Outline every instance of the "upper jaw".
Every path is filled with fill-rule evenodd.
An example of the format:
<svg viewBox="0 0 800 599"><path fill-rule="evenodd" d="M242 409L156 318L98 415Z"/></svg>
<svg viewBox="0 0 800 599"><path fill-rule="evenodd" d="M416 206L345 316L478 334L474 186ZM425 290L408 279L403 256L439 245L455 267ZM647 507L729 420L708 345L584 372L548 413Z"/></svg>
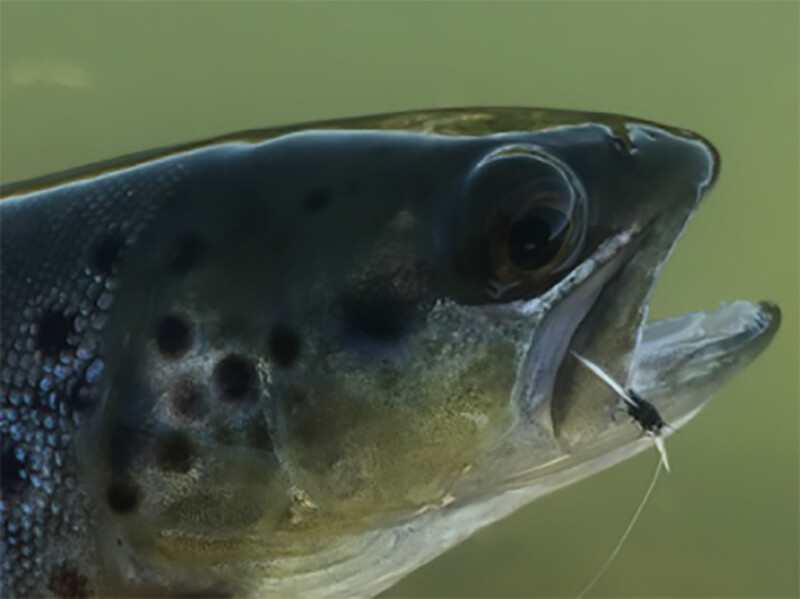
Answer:
<svg viewBox="0 0 800 599"><path fill-rule="evenodd" d="M680 423L705 404L712 394L765 350L780 327L781 317L780 309L771 302L752 302L741 300L719 306L715 311L690 313L648 324L644 329L641 342L637 349L635 363L629 385L640 392L645 391L648 398L669 422Z"/></svg>

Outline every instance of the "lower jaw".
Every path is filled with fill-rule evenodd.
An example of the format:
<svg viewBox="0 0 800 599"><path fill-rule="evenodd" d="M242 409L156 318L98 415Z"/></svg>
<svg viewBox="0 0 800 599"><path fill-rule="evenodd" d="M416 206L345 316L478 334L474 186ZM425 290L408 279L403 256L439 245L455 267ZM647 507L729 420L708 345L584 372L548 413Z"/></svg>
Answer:
<svg viewBox="0 0 800 599"><path fill-rule="evenodd" d="M774 304L738 301L709 312L697 312L645 324L633 358L629 386L653 405L668 424L663 430L665 435L671 434L689 422L724 384L753 361L769 344L780 324L780 312ZM643 434L641 427L629 418L615 396L598 380L599 388L608 393L609 401L604 405L601 398L590 396L587 401L596 402L601 408L578 417L585 431L578 442L567 445L557 429L553 431L555 445L548 459L540 446L536 448L539 459L506 480L506 488L542 487L542 493L571 483L625 460L652 445L652 439ZM530 431L521 431L520 436L530 435Z"/></svg>
<svg viewBox="0 0 800 599"><path fill-rule="evenodd" d="M681 420L687 413L693 413L729 380L761 354L768 345L780 326L781 317L779 308L770 302L755 303L746 301L737 301L707 312L695 312L653 322L644 327L641 341L637 349L630 383L631 387L651 401L668 421Z"/></svg>

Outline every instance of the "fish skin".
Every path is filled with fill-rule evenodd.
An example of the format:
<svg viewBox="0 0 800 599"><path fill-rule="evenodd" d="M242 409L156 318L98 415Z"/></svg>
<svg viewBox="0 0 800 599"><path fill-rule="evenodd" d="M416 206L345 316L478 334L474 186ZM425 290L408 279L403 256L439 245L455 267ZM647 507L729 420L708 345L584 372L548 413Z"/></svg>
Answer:
<svg viewBox="0 0 800 599"><path fill-rule="evenodd" d="M4 187L0 211L2 445L3 594L18 596L324 594L375 594L409 569L403 564L361 567L364 544L387 548L387 537L371 533L412 524L454 501L479 507L478 497L525 488L518 473L582 445L610 426L610 400L577 371L558 367L574 332L579 348L620 380L627 379L656 273L704 191L713 183L719 158L709 144L693 134L619 116L532 109L462 109L386 115L246 133L134 156ZM482 246L486 220L514 177L555 177L575 195L585 227L566 268L502 289L488 290ZM565 400L550 406L554 387ZM600 342L613 350L596 356ZM634 309L620 308L623 295Z"/></svg>

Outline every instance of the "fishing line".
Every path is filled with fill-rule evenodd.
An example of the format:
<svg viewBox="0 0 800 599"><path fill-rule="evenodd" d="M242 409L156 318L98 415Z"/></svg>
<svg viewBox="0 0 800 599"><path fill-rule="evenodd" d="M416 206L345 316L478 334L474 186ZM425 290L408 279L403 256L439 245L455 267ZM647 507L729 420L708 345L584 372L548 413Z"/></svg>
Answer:
<svg viewBox="0 0 800 599"><path fill-rule="evenodd" d="M573 356L614 391L623 401L626 405L629 415L640 425L644 432L652 436L656 448L659 454L659 460L652 478L643 497L633 515L627 527L610 555L595 576L582 590L576 597L582 599L593 587L607 570L620 551L640 516L642 511L654 489L662 468L669 473L670 469L663 437L661 433L663 428L668 426L663 420L655 407L631 389L626 390L612 377L599 366L588 359L572 351Z"/></svg>
<svg viewBox="0 0 800 599"><path fill-rule="evenodd" d="M662 468L664 464L663 460L658 460L656 467L655 472L643 497L633 515L627 527L620 538L614 549L600 569L592 579L581 591L577 596L577 599L582 599L593 587L607 570L620 551L641 514L651 494L654 489Z"/></svg>

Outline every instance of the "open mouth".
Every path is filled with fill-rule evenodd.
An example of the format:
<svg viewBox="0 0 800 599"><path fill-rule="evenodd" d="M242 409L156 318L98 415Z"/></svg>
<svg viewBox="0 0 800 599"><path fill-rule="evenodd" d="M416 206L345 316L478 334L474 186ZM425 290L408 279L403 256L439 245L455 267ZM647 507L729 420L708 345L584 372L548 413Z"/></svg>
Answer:
<svg viewBox="0 0 800 599"><path fill-rule="evenodd" d="M775 304L768 302L755 303L742 300L722 305L714 311L695 312L653 322L646 321L650 296L663 260L650 268L649 275L641 276L642 265L635 263L637 251L648 243L648 232L646 228L641 234L634 234L608 263L598 268L587 283L594 298L564 348L558 348L564 352L551 392L550 413L554 435L566 449L579 448L604 438L619 427L607 424L615 421L624 403L603 381L575 360L571 351L586 356L599 365L623 388L630 389L655 407L659 415L670 425L663 430L667 435L689 421L721 386L756 358L769 343L780 325L780 310ZM641 436L643 430L639 425L623 427Z"/></svg>
<svg viewBox="0 0 800 599"><path fill-rule="evenodd" d="M608 386L573 357L572 352L586 356L611 375L622 388L631 389L653 406L668 424L663 433L670 434L690 420L722 385L756 358L768 344L780 326L780 309L770 302L735 301L708 312L695 312L652 322L646 320L649 301L660 268L681 233L684 222L669 243L664 246L652 253L651 264L635 263L640 251L652 241L651 229L660 223L652 222L642 227L634 226L608 239L558 285L540 298L517 304L516 309L540 320L535 340L531 345L520 369L523 373L513 394L513 405L522 419L544 425L563 450L578 462L642 440L641 449L647 447L642 428L624 414L624 403Z"/></svg>

